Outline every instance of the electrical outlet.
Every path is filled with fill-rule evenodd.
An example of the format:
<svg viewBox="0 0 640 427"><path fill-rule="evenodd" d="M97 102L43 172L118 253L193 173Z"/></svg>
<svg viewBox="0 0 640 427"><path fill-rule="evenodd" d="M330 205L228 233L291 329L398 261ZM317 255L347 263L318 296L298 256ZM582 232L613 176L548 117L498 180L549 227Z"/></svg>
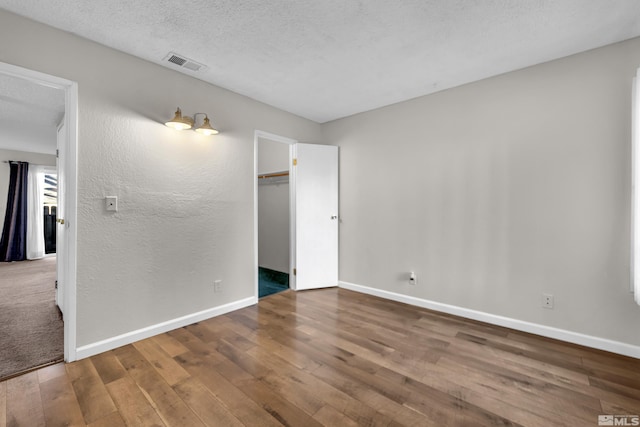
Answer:
<svg viewBox="0 0 640 427"><path fill-rule="evenodd" d="M221 292L222 290L222 281L220 280L215 280L213 284L214 286L214 292L217 293Z"/></svg>
<svg viewBox="0 0 640 427"><path fill-rule="evenodd" d="M553 309L554 305L554 296L551 294L542 294L542 307L545 308L549 309Z"/></svg>
<svg viewBox="0 0 640 427"><path fill-rule="evenodd" d="M412 285L416 285L417 283L417 276L415 272L411 271L409 275L409 284Z"/></svg>
<svg viewBox="0 0 640 427"><path fill-rule="evenodd" d="M118 211L117 198L117 196L106 196L105 199L105 207L107 211L111 211L116 212Z"/></svg>

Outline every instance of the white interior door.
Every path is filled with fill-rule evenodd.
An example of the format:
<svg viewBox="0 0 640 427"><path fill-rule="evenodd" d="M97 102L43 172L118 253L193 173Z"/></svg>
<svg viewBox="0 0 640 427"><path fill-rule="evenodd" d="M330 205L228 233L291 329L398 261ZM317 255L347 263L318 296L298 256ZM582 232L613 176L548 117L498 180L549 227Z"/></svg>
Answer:
<svg viewBox="0 0 640 427"><path fill-rule="evenodd" d="M57 162L57 176L58 180L56 217L58 222L56 228L56 264L57 262L56 279L57 286L56 293L56 303L64 315L64 304L65 264L64 266L66 243L65 245L66 229L66 224L64 224L65 212L65 173L64 162L66 158L66 131L64 122L58 127L57 142L58 155Z"/></svg>
<svg viewBox="0 0 640 427"><path fill-rule="evenodd" d="M295 264L296 268L295 289L299 290L338 286L338 230L339 226L338 211L338 147L332 146L297 143L294 147L295 166L293 168L294 195L295 247Z"/></svg>

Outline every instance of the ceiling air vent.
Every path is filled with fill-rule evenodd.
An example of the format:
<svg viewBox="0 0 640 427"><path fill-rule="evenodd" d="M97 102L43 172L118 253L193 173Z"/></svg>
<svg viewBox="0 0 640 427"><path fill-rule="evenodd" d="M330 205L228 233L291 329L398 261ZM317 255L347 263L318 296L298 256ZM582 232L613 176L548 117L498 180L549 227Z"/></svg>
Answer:
<svg viewBox="0 0 640 427"><path fill-rule="evenodd" d="M167 62L176 67L181 68L185 68L191 71L197 72L203 70L207 67L206 66L176 53L170 52L163 60L163 62Z"/></svg>

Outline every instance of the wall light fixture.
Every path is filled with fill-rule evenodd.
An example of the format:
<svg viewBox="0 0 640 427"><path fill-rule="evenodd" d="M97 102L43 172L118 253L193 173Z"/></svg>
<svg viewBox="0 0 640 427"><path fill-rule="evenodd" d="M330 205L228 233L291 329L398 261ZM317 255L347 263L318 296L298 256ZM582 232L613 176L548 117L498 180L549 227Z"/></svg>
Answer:
<svg viewBox="0 0 640 427"><path fill-rule="evenodd" d="M187 130L193 128L198 115L203 115L204 117L202 124L194 129L198 133L208 136L215 135L220 132L211 126L208 116L204 113L196 113L192 116L183 116L180 108L178 107L172 120L166 122L165 125L176 130Z"/></svg>

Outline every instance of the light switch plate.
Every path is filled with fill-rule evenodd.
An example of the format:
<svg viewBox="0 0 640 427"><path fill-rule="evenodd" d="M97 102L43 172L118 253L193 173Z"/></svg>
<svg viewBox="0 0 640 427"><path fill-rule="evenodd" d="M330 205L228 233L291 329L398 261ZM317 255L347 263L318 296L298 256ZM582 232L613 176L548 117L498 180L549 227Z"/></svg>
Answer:
<svg viewBox="0 0 640 427"><path fill-rule="evenodd" d="M106 196L105 199L105 206L107 211L116 211L118 210L117 203L117 196Z"/></svg>

